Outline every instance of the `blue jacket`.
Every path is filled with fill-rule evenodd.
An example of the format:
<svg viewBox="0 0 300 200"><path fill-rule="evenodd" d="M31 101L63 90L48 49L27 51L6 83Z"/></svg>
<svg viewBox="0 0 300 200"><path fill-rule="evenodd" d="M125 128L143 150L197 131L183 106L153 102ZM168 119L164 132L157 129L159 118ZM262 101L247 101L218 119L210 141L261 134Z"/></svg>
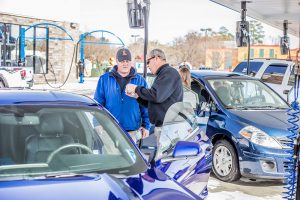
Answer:
<svg viewBox="0 0 300 200"><path fill-rule="evenodd" d="M136 130L142 126L143 127L149 130L150 126L150 123L148 114L148 110L137 102L134 98L130 97L125 94L125 89L122 91L116 79L111 72L108 72L99 77L97 88L95 92L94 99L104 106L119 122L122 127L126 130ZM144 78L136 73L134 69L134 75L129 82L136 85L147 87L147 84Z"/></svg>

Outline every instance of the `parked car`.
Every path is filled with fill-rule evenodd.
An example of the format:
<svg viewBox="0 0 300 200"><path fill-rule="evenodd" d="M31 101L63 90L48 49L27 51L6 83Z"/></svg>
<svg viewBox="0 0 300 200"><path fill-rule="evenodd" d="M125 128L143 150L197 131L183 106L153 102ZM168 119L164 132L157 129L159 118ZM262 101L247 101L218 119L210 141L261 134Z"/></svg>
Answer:
<svg viewBox="0 0 300 200"><path fill-rule="evenodd" d="M250 62L249 72L248 70L249 75L254 77L260 79L267 84L272 88L281 96L287 101L287 94L294 84L294 62L289 60L271 59L251 59ZM243 61L236 66L233 72L237 72L241 73L246 74L247 70L247 61Z"/></svg>
<svg viewBox="0 0 300 200"><path fill-rule="evenodd" d="M1 200L38 199L43 195L43 200L64 199L171 199L203 199L207 194L207 181L211 167L210 143L204 132L199 129L197 125L199 121L195 116L192 108L185 104L174 105L168 110L161 135L169 140L157 138L160 142L153 156L148 155L149 163L135 145L129 134L122 129L114 117L104 108L95 101L87 97L73 94L53 91L44 91L2 90L0 104L0 194ZM144 144L144 150L154 150ZM180 115L176 116L179 108ZM166 174L173 174L172 178ZM197 194L190 191L194 189ZM188 186L191 190L186 189Z"/></svg>
<svg viewBox="0 0 300 200"><path fill-rule="evenodd" d="M16 67L10 66L8 67L0 66L0 88L8 87L12 88L13 87L29 87L25 78L26 76L26 69L25 71L24 67Z"/></svg>
<svg viewBox="0 0 300 200"><path fill-rule="evenodd" d="M284 150L290 148L284 144L290 140L286 137L290 133L286 130L290 126L287 120L288 117L286 113L289 106L284 99L268 86L259 80L239 73L235 73L197 70L199 71L192 71L192 90L197 93L202 104L209 104L210 108L205 114L209 116L206 135L211 139L213 146L213 171L218 179L229 182L238 180L241 176L251 178L284 179L284 159L287 155Z"/></svg>

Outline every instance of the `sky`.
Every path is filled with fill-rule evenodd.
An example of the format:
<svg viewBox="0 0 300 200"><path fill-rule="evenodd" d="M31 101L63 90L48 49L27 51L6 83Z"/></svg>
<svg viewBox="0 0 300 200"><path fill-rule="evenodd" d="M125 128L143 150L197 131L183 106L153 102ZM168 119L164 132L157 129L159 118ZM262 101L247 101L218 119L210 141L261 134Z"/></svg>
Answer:
<svg viewBox="0 0 300 200"><path fill-rule="evenodd" d="M134 41L133 35L138 35L144 38L144 33L143 29L130 29L128 23L126 0L53 0L49 1L27 0L0 0L0 11L5 12L35 17L45 19L74 22L80 23L80 28L82 31L105 30L112 32L123 40L126 45ZM211 28L217 32L220 26L225 26L230 32L234 34L236 21L240 21L240 13L228 9L222 6L206 0L150 0L149 31L149 40L156 40L163 44L170 43L177 37L181 37L191 31L200 31L201 28ZM271 41L267 39L271 36L275 37L283 34L282 32L265 24L266 43L270 45ZM294 48L298 46L298 41L295 37L291 36L291 47Z"/></svg>

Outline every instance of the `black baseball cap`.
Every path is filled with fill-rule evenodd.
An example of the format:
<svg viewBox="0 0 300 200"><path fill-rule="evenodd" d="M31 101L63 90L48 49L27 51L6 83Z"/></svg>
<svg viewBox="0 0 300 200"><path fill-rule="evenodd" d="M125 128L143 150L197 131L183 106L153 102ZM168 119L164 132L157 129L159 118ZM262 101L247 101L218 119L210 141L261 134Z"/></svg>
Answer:
<svg viewBox="0 0 300 200"><path fill-rule="evenodd" d="M131 61L131 55L130 51L126 48L122 48L118 50L116 57L117 61L121 62L127 60L127 61Z"/></svg>

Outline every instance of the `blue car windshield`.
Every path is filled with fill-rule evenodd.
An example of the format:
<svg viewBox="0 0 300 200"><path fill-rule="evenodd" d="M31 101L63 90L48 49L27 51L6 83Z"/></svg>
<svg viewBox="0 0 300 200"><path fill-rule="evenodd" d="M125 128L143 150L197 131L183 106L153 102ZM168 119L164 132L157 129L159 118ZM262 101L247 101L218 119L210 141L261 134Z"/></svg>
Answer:
<svg viewBox="0 0 300 200"><path fill-rule="evenodd" d="M208 80L209 83L222 103L228 108L255 109L285 109L289 108L286 102L280 98L278 94L276 93L263 83L257 80L238 79L230 78L226 78L224 79L212 79Z"/></svg>
<svg viewBox="0 0 300 200"><path fill-rule="evenodd" d="M85 107L56 106L24 105L18 105L16 106L4 106L0 107L0 180L16 177L53 176L57 176L75 174L75 175L89 173L104 173L126 175L138 174L146 170L147 166L136 148L115 122L102 110Z"/></svg>

